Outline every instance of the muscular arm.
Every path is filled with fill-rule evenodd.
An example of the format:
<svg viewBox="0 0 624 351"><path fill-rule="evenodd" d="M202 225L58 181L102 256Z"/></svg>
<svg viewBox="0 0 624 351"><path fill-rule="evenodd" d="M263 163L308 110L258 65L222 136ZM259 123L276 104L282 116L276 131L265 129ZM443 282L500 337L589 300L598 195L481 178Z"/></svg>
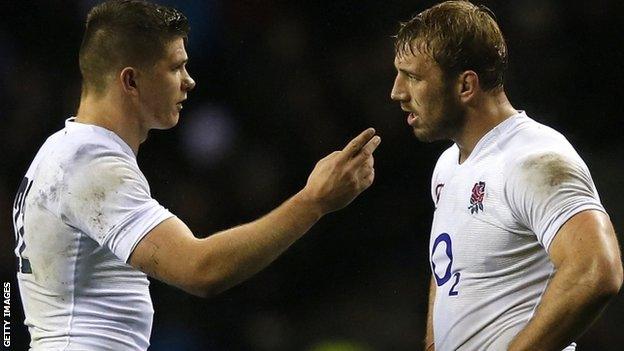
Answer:
<svg viewBox="0 0 624 351"><path fill-rule="evenodd" d="M575 215L561 227L550 247L550 257L555 267L556 272L549 283L535 314L524 329L518 334L509 346L510 351L531 350L552 350L560 351L570 344L588 328L604 309L611 298L617 294L622 284L622 263L614 230L606 214L592 209Z"/></svg>
<svg viewBox="0 0 624 351"><path fill-rule="evenodd" d="M425 351L434 351L435 349L434 341L433 324L433 310L435 298L436 290L436 284L433 275L431 278L429 294L428 303L428 309L426 325L425 346Z"/></svg>
<svg viewBox="0 0 624 351"><path fill-rule="evenodd" d="M175 217L166 220L149 233L139 244L131 256L130 263L147 274L172 285L177 286L190 293L205 297L214 295L243 281L265 267L276 258L301 236L320 218L321 214L312 202L306 200L301 194L297 194L267 215L255 221L220 232L203 239L195 238L189 228L179 219Z"/></svg>
<svg viewBox="0 0 624 351"><path fill-rule="evenodd" d="M342 208L372 184L374 178L373 159L372 155L381 140L374 135L374 129L369 129L351 141L343 150L332 153L318 163L312 172L304 189L262 218L215 234L203 239L197 239L183 222L175 217L165 220L148 233L139 243L130 256L130 264L151 276L199 296L211 296L242 282L268 265L300 237L325 214Z"/></svg>

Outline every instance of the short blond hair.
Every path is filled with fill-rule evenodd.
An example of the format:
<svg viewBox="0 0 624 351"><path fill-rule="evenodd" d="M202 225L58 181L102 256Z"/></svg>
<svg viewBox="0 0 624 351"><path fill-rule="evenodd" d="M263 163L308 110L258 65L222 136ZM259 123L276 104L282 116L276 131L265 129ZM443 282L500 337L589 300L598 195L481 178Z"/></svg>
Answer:
<svg viewBox="0 0 624 351"><path fill-rule="evenodd" d="M484 6L478 6L466 1L447 1L436 5L418 14L408 21L401 24L395 40L395 51L396 55L413 54L417 51L430 57L436 62L447 77L453 77L466 70L472 70L477 73L482 89L489 90L503 86L504 76L508 61L507 48L505 40L492 12Z"/></svg>

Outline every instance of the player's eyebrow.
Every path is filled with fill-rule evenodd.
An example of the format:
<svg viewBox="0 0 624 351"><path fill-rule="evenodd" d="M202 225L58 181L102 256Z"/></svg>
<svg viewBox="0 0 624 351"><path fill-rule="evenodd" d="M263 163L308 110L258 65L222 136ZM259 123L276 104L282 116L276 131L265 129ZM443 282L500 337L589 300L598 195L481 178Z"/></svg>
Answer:
<svg viewBox="0 0 624 351"><path fill-rule="evenodd" d="M422 77L422 75L414 71L412 71L405 69L401 68L397 68L398 71L404 74L411 76Z"/></svg>
<svg viewBox="0 0 624 351"><path fill-rule="evenodd" d="M173 65L175 67L181 66L187 64L189 60L188 57L183 59L178 60L177 59Z"/></svg>

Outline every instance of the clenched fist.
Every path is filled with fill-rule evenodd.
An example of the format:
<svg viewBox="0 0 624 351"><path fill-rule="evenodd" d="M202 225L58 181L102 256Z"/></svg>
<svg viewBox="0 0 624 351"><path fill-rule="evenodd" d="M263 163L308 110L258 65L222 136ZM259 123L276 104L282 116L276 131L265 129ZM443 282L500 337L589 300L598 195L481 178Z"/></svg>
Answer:
<svg viewBox="0 0 624 351"><path fill-rule="evenodd" d="M373 183L374 177L374 162L373 153L380 143L382 139L376 135L374 128L369 128L349 142L343 150L333 152L318 162L309 177L306 186L302 191L308 199L316 203L324 214L344 208L356 197Z"/></svg>

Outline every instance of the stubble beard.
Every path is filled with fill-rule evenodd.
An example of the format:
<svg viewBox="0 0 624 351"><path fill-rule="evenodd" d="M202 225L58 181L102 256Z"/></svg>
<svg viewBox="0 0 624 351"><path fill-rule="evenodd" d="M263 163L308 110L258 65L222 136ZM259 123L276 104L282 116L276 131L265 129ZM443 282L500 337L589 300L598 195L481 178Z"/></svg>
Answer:
<svg viewBox="0 0 624 351"><path fill-rule="evenodd" d="M451 87L449 86L444 89L442 96L437 103L440 107L436 117L430 116L430 122L425 128L421 129L414 128L414 134L419 141L428 143L441 140L451 140L460 133L464 126L466 118L464 110L455 99L451 96Z"/></svg>

